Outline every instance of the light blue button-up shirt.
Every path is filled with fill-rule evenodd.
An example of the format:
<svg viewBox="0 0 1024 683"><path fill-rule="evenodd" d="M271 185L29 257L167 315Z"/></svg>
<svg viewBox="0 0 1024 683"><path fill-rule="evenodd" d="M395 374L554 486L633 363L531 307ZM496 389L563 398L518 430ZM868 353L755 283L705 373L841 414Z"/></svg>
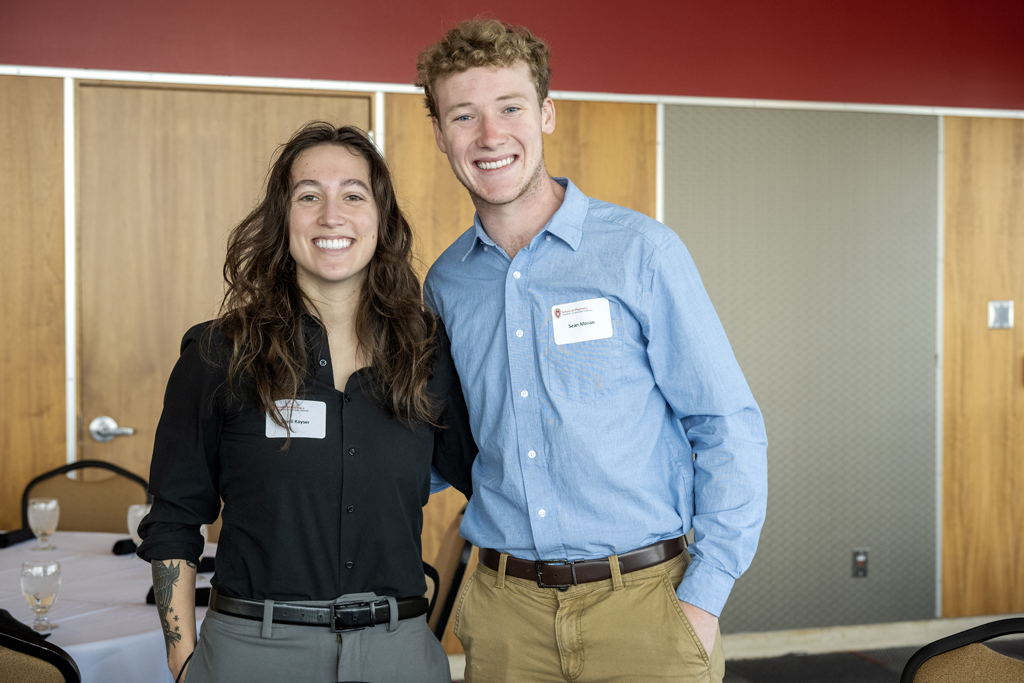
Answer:
<svg viewBox="0 0 1024 683"><path fill-rule="evenodd" d="M767 491L766 440L762 418L686 248L674 232L643 214L584 196L568 179L555 179L566 187L564 202L545 227L512 259L488 237L479 219L445 251L429 271L425 287L426 303L441 316L449 333L479 452L473 467L474 491L461 526L461 535L474 544L528 559L595 559L623 553L695 530L691 563L677 592L679 598L719 616L735 581L751 562L765 515ZM553 309L571 310L574 303L603 298L608 301L612 336L557 345Z"/></svg>

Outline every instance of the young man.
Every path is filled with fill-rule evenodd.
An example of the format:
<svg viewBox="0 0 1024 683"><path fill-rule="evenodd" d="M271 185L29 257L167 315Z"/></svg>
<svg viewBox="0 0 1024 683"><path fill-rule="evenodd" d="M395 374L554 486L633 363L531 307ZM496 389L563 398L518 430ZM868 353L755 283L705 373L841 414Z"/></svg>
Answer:
<svg viewBox="0 0 1024 683"><path fill-rule="evenodd" d="M725 671L717 620L732 587L753 557L766 507L766 443L763 422L687 250L671 230L642 214L584 196L569 180L547 175L542 138L556 127L547 47L527 30L476 19L459 25L421 55L418 67L438 145L476 205L476 222L433 264L424 289L427 302L445 321L469 406L473 432L480 449L473 470L474 492L461 527L462 536L481 548L481 565L468 581L453 624L467 651L467 681L720 681ZM692 526L696 539L687 552L683 536Z"/></svg>

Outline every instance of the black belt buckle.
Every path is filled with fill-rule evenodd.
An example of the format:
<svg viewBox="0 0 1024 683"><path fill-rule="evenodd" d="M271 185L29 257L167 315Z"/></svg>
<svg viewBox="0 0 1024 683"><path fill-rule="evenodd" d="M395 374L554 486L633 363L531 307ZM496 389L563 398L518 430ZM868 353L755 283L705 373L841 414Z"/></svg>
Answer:
<svg viewBox="0 0 1024 683"><path fill-rule="evenodd" d="M537 580L537 585L542 588L555 588L563 592L572 586L578 585L575 568L575 561L569 561L564 559L560 560L545 561L541 560L535 561ZM542 577L542 570L544 566L569 566L571 571L572 582L568 584L544 584Z"/></svg>
<svg viewBox="0 0 1024 683"><path fill-rule="evenodd" d="M387 608L387 602L355 602L351 603L336 604L332 606L332 621L331 628L332 632L353 631L375 626L378 622L378 608L382 608L380 616L383 617L383 608Z"/></svg>

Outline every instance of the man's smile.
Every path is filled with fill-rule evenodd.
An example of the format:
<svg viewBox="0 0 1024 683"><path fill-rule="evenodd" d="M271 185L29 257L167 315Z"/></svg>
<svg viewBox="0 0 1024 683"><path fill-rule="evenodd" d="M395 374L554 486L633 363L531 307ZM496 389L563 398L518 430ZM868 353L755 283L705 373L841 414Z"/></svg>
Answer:
<svg viewBox="0 0 1024 683"><path fill-rule="evenodd" d="M496 161L478 161L474 162L477 167L486 170L494 170L508 165L514 162L518 158L517 155L512 155Z"/></svg>

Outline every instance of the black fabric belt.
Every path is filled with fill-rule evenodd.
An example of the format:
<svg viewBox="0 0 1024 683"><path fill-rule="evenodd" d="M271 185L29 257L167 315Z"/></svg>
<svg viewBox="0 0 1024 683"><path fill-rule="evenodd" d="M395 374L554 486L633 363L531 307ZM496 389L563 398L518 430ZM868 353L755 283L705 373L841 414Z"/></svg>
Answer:
<svg viewBox="0 0 1024 683"><path fill-rule="evenodd" d="M506 575L536 582L541 588L558 588L565 591L569 586L611 579L611 568L607 558L591 560L547 560L531 561L508 556L506 564ZM620 573L624 574L651 567L677 557L686 547L686 537L678 537L653 544L618 556ZM491 570L499 571L500 552L492 549L480 549L479 561Z"/></svg>
<svg viewBox="0 0 1024 683"><path fill-rule="evenodd" d="M335 632L360 629L390 623L391 611L387 599L354 602L324 606L312 606L274 602L272 622L284 624L322 626L328 627ZM264 602L260 601L223 595L214 589L211 593L209 607L215 612L248 619L262 621L264 616ZM397 599L398 619L402 620L416 617L426 614L430 602L426 597Z"/></svg>

